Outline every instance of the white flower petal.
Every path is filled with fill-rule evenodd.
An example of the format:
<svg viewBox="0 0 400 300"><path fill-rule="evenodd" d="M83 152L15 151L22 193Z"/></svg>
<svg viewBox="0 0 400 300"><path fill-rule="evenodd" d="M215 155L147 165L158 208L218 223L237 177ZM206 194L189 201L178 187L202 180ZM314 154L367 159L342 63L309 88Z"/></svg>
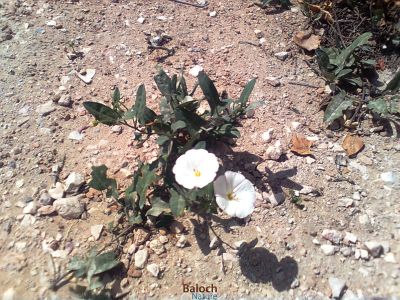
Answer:
<svg viewBox="0 0 400 300"><path fill-rule="evenodd" d="M242 174L228 171L223 175L218 177L214 184L214 192L216 197L216 201L219 207L226 212L229 216L241 218L245 218L253 212L256 198L255 189L251 182L245 178ZM235 199L228 199L233 196Z"/></svg>
<svg viewBox="0 0 400 300"><path fill-rule="evenodd" d="M210 153L203 149L191 149L177 159L172 171L175 175L175 178L178 183L186 188L191 189L195 187L201 188L213 181L219 168L219 164L217 158L214 154Z"/></svg>

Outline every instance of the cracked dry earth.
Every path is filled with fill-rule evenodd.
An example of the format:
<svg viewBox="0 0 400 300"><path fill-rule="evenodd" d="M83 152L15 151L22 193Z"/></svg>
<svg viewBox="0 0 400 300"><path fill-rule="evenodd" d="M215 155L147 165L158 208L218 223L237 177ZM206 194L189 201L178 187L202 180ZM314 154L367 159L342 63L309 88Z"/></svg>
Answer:
<svg viewBox="0 0 400 300"><path fill-rule="evenodd" d="M332 132L323 124L318 102L325 97L323 81L313 74L304 62L305 58L291 41L294 34L306 23L299 9L267 14L249 1L210 1L206 10L162 0L142 1L42 1L2 0L0 4L0 89L1 99L0 126L1 130L0 165L0 293L4 299L75 299L69 288L74 282L54 292L48 288L55 269L63 270L69 258L112 239L106 225L117 218L114 203L84 186L74 196L82 181L89 182L92 165L106 164L112 174L126 186L138 162L152 159L158 151L153 139L138 148L129 128L91 126L92 117L83 110L82 101L108 101L115 86L119 87L126 103L130 103L138 84L146 84L149 105L157 110L160 98L153 80L157 58L165 54L162 49L148 53L146 34L161 30L172 38L165 46L176 51L160 63L172 75L184 67L190 85L196 80L188 73L196 65L202 66L219 88L235 98L249 79L258 78L251 100L265 99L267 103L242 121L241 136L231 148L221 146L210 150L225 161L222 169L240 171L258 187L257 206L250 219L244 221L229 219L222 213L208 218L209 229L203 219L188 213L167 229L137 228L124 248L122 259L125 269L108 280L114 294L126 299L146 298L191 299L192 294L183 292L183 284L215 285L219 298L273 299L367 299L372 297L395 298L400 296L400 245L399 190L400 152L399 140L385 132L371 133L369 120L363 122L362 129L365 147L356 158L348 158L341 145L346 132ZM295 156L289 149L292 133L300 133L313 140L312 157ZM96 70L90 84L83 82L74 72L89 69ZM62 209L65 197L73 197L71 212ZM290 189L302 199L301 205L292 204ZM140 256L146 251L149 257L138 267ZM222 244L215 239L215 233L223 240ZM309 87L292 83L308 83Z"/></svg>

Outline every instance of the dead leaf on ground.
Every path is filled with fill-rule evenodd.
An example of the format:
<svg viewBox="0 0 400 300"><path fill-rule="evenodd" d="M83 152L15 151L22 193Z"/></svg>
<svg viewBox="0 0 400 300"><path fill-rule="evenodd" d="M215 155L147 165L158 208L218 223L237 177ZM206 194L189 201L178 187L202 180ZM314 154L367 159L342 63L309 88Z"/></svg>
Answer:
<svg viewBox="0 0 400 300"><path fill-rule="evenodd" d="M312 154L311 149L310 149L313 143L313 142L304 137L303 135L294 133L292 136L292 146L290 149L291 151L296 153L300 155L310 155Z"/></svg>
<svg viewBox="0 0 400 300"><path fill-rule="evenodd" d="M334 20L331 14L326 10L317 5L311 4L308 3L302 0L297 1L301 4L302 4L312 12L312 13L317 14L321 13L322 18L330 24L334 24Z"/></svg>
<svg viewBox="0 0 400 300"><path fill-rule="evenodd" d="M313 34L310 32L308 32L301 31L296 33L293 39L293 40L298 46L307 50L310 51L317 49L319 46L321 41L321 37Z"/></svg>
<svg viewBox="0 0 400 300"><path fill-rule="evenodd" d="M361 151L363 148L364 147L364 143L362 139L358 136L347 134L342 144L342 148L345 150L349 157L354 155Z"/></svg>

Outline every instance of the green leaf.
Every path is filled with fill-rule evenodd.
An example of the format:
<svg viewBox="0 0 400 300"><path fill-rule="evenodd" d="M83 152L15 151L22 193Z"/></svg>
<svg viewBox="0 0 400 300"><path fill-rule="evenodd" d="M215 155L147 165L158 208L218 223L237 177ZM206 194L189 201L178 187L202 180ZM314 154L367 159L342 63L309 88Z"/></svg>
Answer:
<svg viewBox="0 0 400 300"><path fill-rule="evenodd" d="M242 108L246 107L248 102L249 97L253 90L256 82L256 81L255 77L254 79L250 80L245 87L242 92L239 99L239 103L240 103Z"/></svg>
<svg viewBox="0 0 400 300"><path fill-rule="evenodd" d="M195 149L206 149L206 141L200 141L192 148Z"/></svg>
<svg viewBox="0 0 400 300"><path fill-rule="evenodd" d="M337 80L338 79L347 75L351 73L352 73L353 70L351 69L344 69L340 70L336 76Z"/></svg>
<svg viewBox="0 0 400 300"><path fill-rule="evenodd" d="M247 112L251 110L255 110L257 108L265 105L267 103L264 101L258 101L250 103L246 109L245 108L245 112Z"/></svg>
<svg viewBox="0 0 400 300"><path fill-rule="evenodd" d="M129 217L128 221L129 221L130 224L141 224L143 221L143 219L140 214L137 214L137 215Z"/></svg>
<svg viewBox="0 0 400 300"><path fill-rule="evenodd" d="M174 216L179 216L183 214L186 205L186 201L185 198L178 193L178 192L173 189L170 189L170 193L171 195L169 203L169 205Z"/></svg>
<svg viewBox="0 0 400 300"><path fill-rule="evenodd" d="M91 291L105 287L104 286L104 285L100 279L101 278L95 277L93 277L90 281L88 286L88 290L92 290Z"/></svg>
<svg viewBox="0 0 400 300"><path fill-rule="evenodd" d="M400 71L396 73L394 77L387 85L384 91L388 91L395 92L399 90L400 88Z"/></svg>
<svg viewBox="0 0 400 300"><path fill-rule="evenodd" d="M174 112L175 112L175 115L176 119L185 122L187 130L188 130L191 136L193 136L197 134L201 127L206 125L206 121L194 112L192 112L182 108L176 108Z"/></svg>
<svg viewBox="0 0 400 300"><path fill-rule="evenodd" d="M169 204L162 200L158 197L155 198L154 197L151 203L152 207L147 211L146 216L148 216L148 215L157 217L164 212L168 212L170 211L170 207Z"/></svg>
<svg viewBox="0 0 400 300"><path fill-rule="evenodd" d="M368 59L366 60L362 60L361 63L366 65L375 66L376 64L376 60L372 59Z"/></svg>
<svg viewBox="0 0 400 300"><path fill-rule="evenodd" d="M168 102L171 102L172 98L172 89L173 91L171 79L169 77L165 72L164 70L160 69L158 74L154 77L154 79L159 90L163 96L165 96Z"/></svg>
<svg viewBox="0 0 400 300"><path fill-rule="evenodd" d="M330 123L343 115L343 111L348 108L352 105L352 100L348 98L345 92L341 91L340 93L332 97L332 99L328 105L325 112L324 117L324 122Z"/></svg>
<svg viewBox="0 0 400 300"><path fill-rule="evenodd" d="M136 95L136 99L134 107L130 110L135 119L138 120L139 124L144 125L148 124L150 122L154 121L157 116L154 111L153 111L146 106L146 94L145 87L142 83L138 89Z"/></svg>
<svg viewBox="0 0 400 300"><path fill-rule="evenodd" d="M186 81L182 74L179 78L177 86L177 93L184 97L188 96L188 91Z"/></svg>
<svg viewBox="0 0 400 300"><path fill-rule="evenodd" d="M359 77L353 77L349 78L345 78L344 80L345 80L351 84L355 86L361 87L362 85L362 79Z"/></svg>
<svg viewBox="0 0 400 300"><path fill-rule="evenodd" d="M88 266L88 261L80 257L74 256L68 264L67 266L67 270L75 271L74 272L75 277L80 278L84 276L87 272Z"/></svg>
<svg viewBox="0 0 400 300"><path fill-rule="evenodd" d="M119 263L120 262L116 259L116 255L112 252L109 252L98 255L92 260L91 266L89 268L93 267L93 275L101 274L102 273L110 270L116 267Z"/></svg>
<svg viewBox="0 0 400 300"><path fill-rule="evenodd" d="M157 140L157 144L160 145L162 145L171 139L167 136L159 136Z"/></svg>
<svg viewBox="0 0 400 300"><path fill-rule="evenodd" d="M114 110L119 111L120 111L120 103L121 95L119 90L118 87L116 87L113 93L112 98L112 105Z"/></svg>
<svg viewBox="0 0 400 300"><path fill-rule="evenodd" d="M94 166L93 165L91 174L92 178L90 182L89 181L89 186L95 189L100 191L107 190L107 197L111 197L112 195L117 200L119 196L117 188L117 183L115 179L108 178L107 176L107 172L108 168L104 165L100 165L102 166Z"/></svg>
<svg viewBox="0 0 400 300"><path fill-rule="evenodd" d="M372 33L370 32L366 32L354 40L352 44L340 52L336 59L331 60L331 61L334 65L338 66L339 70L343 68L346 62L346 61L356 48L362 45L367 43L370 38L372 37Z"/></svg>
<svg viewBox="0 0 400 300"><path fill-rule="evenodd" d="M97 102L93 102L87 101L89 102L84 102L83 105L88 112L94 116L97 121L106 125L113 125L118 124L119 120L121 116L118 112L107 106L103 104Z"/></svg>
<svg viewBox="0 0 400 300"><path fill-rule="evenodd" d="M139 176L137 180L136 189L136 191L139 197L139 206L141 210L144 207L146 198L146 193L151 184L158 180L158 177L155 169L151 169L149 164L144 164L140 170L138 170Z"/></svg>
<svg viewBox="0 0 400 300"><path fill-rule="evenodd" d="M172 128L173 132L175 132L180 129L182 129L186 127L186 123L184 122L185 121L179 120L177 121L171 125L171 130Z"/></svg>
<svg viewBox="0 0 400 300"><path fill-rule="evenodd" d="M218 92L215 86L212 81L204 72L205 71L200 71L198 77L198 82L209 105L211 110L211 115L214 115L216 111L216 107L220 105L220 101Z"/></svg>
<svg viewBox="0 0 400 300"><path fill-rule="evenodd" d="M372 110L372 111L381 115L386 115L389 113L388 108L387 102L385 99L381 98L373 100L372 100L368 102L367 107Z"/></svg>

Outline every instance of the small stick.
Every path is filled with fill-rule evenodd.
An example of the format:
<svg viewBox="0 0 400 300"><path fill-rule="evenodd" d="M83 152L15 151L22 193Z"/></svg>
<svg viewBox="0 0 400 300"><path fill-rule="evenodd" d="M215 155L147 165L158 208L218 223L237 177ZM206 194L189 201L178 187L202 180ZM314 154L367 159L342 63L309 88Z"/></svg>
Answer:
<svg viewBox="0 0 400 300"><path fill-rule="evenodd" d="M260 47L260 45L249 41L239 41L239 44L248 44L256 47Z"/></svg>
<svg viewBox="0 0 400 300"><path fill-rule="evenodd" d="M168 1L175 2L181 4L189 5L195 7L200 8L204 8L208 6L208 3L203 4L205 5L196 4L180 0L170 0Z"/></svg>
<svg viewBox="0 0 400 300"><path fill-rule="evenodd" d="M302 82L288 81L289 84L303 86L313 88L321 88L318 86L316 86L308 83Z"/></svg>

